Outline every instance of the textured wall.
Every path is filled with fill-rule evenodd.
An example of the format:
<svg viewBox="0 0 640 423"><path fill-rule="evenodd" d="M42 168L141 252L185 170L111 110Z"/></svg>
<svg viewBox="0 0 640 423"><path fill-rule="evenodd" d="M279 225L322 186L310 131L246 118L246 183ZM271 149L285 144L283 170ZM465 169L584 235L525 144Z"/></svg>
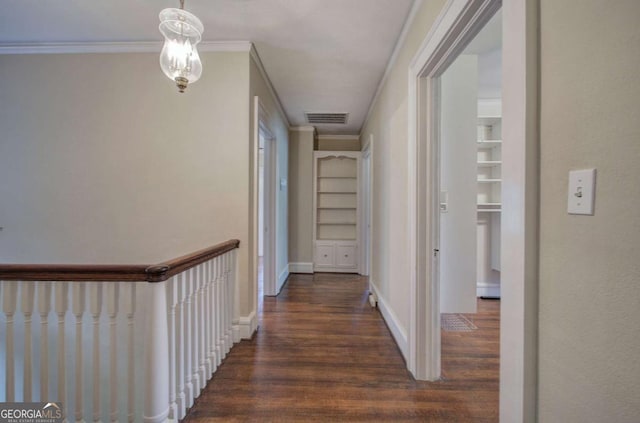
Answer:
<svg viewBox="0 0 640 423"><path fill-rule="evenodd" d="M541 197L539 363L539 421L568 423L637 422L640 417L640 325L640 212L640 81L637 73L640 68L640 2L633 0L606 1L602 0L541 0ZM597 167L595 216L574 216L566 214L568 170Z"/></svg>

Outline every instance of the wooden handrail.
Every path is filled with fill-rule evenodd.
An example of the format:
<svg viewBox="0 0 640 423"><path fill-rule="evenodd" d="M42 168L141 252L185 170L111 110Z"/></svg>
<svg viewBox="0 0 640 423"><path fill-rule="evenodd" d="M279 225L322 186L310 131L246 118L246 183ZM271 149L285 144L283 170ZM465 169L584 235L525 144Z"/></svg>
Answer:
<svg viewBox="0 0 640 423"><path fill-rule="evenodd" d="M140 282L160 282L211 259L239 247L240 240L234 239L177 258L154 265L92 265L38 264L0 264L0 280L16 281L89 281L104 282L117 281Z"/></svg>

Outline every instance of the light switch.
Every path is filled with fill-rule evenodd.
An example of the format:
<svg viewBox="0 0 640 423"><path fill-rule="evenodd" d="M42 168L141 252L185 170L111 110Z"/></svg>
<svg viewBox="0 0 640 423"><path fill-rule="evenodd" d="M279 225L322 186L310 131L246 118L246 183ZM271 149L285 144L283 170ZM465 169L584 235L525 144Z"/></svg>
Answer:
<svg viewBox="0 0 640 423"><path fill-rule="evenodd" d="M568 205L568 214L594 215L595 195L595 187L596 169L585 169L583 170L569 171Z"/></svg>

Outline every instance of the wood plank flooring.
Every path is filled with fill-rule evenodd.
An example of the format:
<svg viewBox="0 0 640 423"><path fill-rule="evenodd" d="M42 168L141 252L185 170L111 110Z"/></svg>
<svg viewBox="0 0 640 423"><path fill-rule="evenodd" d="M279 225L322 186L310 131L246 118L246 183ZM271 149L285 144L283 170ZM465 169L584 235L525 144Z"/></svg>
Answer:
<svg viewBox="0 0 640 423"><path fill-rule="evenodd" d="M465 315L479 328L472 332L442 332L443 380L438 382L420 382L413 380L379 312L367 303L367 279L356 275L328 274L300 275L292 275L278 298L265 298L259 331L252 340L237 344L216 373L185 420L190 423L219 422L334 422L349 421L364 422L405 421L461 423L498 421L499 357L499 301L479 300L479 314Z"/></svg>

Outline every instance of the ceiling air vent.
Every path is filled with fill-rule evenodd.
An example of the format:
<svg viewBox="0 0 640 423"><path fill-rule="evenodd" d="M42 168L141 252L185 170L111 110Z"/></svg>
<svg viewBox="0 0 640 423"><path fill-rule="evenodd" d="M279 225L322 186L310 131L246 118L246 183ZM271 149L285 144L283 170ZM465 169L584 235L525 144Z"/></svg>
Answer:
<svg viewBox="0 0 640 423"><path fill-rule="evenodd" d="M347 124L348 118L349 113L313 113L305 112L307 123L312 124Z"/></svg>

